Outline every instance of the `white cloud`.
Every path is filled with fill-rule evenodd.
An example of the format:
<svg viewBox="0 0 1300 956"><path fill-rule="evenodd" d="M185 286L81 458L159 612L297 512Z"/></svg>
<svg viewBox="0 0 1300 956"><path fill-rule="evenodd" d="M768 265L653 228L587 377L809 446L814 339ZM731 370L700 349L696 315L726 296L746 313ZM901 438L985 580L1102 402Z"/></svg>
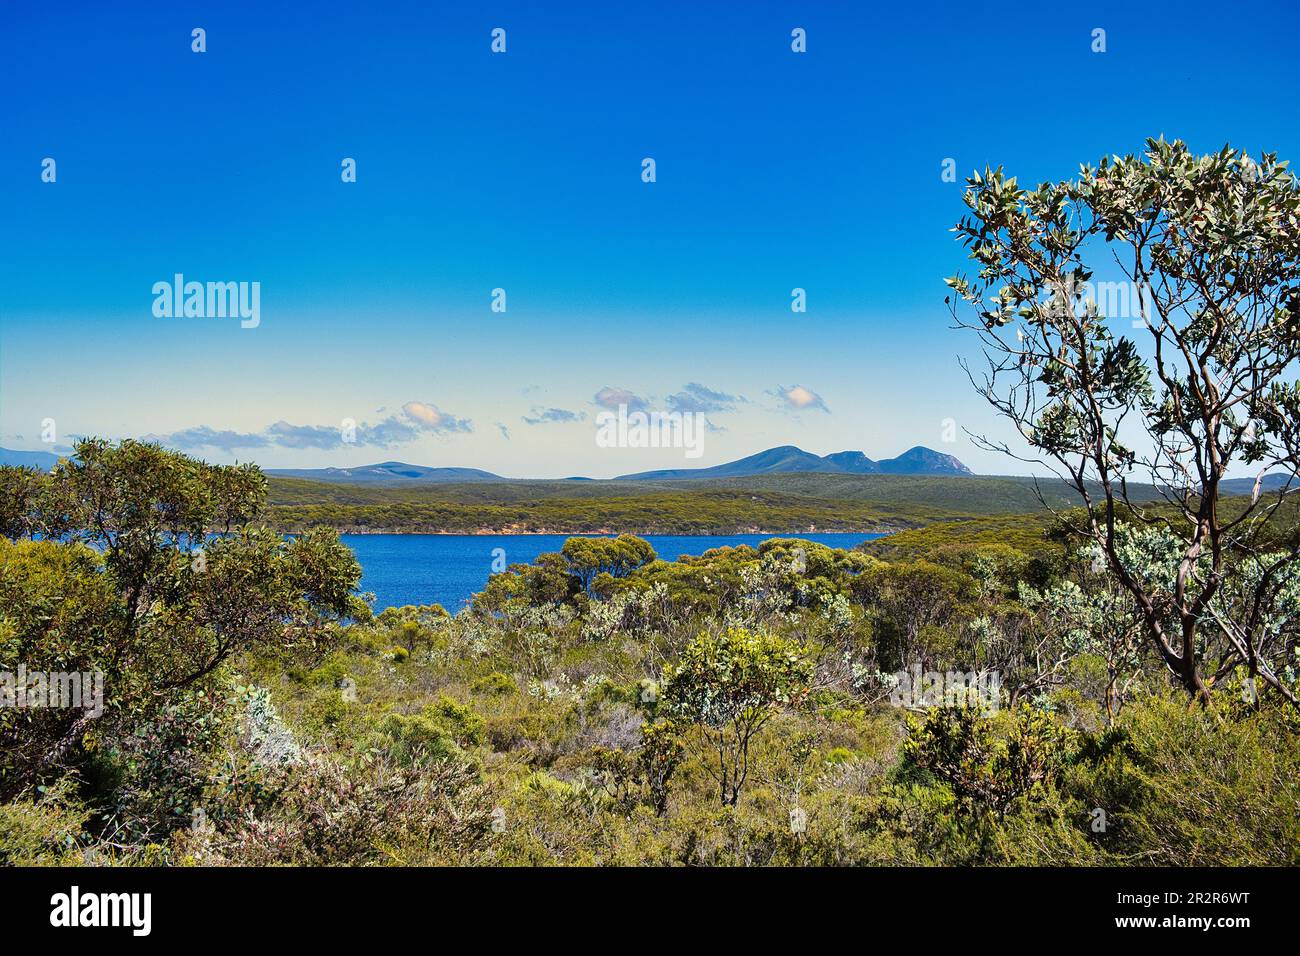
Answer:
<svg viewBox="0 0 1300 956"><path fill-rule="evenodd" d="M434 405L430 403L415 401L409 401L402 405L403 413L420 427L426 430L438 432L457 431L470 431L471 427L468 421L443 412Z"/></svg>
<svg viewBox="0 0 1300 956"><path fill-rule="evenodd" d="M616 410L622 405L626 405L630 411L643 410L648 406L645 399L626 389L614 387L605 386L596 393L593 400L596 405L607 409Z"/></svg>
<svg viewBox="0 0 1300 956"><path fill-rule="evenodd" d="M813 391L801 385L793 385L788 387L780 386L774 394L783 400L788 410L799 411L814 409L829 413L829 409L820 395Z"/></svg>

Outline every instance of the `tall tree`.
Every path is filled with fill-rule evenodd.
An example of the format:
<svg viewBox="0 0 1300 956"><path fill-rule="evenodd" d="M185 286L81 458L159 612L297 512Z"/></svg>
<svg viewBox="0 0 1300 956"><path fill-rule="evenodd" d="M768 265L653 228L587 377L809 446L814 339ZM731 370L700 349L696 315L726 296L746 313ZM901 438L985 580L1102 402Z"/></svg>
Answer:
<svg viewBox="0 0 1300 956"><path fill-rule="evenodd" d="M254 523L265 502L266 480L255 467L215 467L153 444L86 439L48 475L10 471L0 475L0 491L19 490L3 531L14 539L57 531L59 540L0 541L0 672L99 672L103 674L104 710L5 710L0 713L0 799L13 794L74 761L96 733L129 732L183 694L198 688L234 655L248 648L312 652L338 620L369 616L369 609L354 593L360 578L360 566L333 531L315 531L289 539Z"/></svg>
<svg viewBox="0 0 1300 956"><path fill-rule="evenodd" d="M1182 142L1148 141L1145 153L1083 166L1078 179L1023 188L997 168L969 178L965 201L971 211L954 229L979 266L976 277L950 277L950 308L958 325L976 332L983 343L988 369L971 379L997 411L1010 420L1037 455L1051 463L1084 501L1083 519L1060 518L1099 547L1105 566L1135 601L1151 642L1170 671L1188 691L1207 700L1215 678L1240 666L1295 703L1294 689L1278 674L1294 641L1278 641L1279 607L1295 580L1299 540L1280 531L1276 518L1300 483L1300 390L1293 378L1300 351L1300 183L1274 153L1256 159L1225 146L1219 153L1195 157ZM1091 263L1105 262L1138 315L1106 315L1097 300L1125 296L1096 296ZM1253 494L1239 503L1221 500L1222 483L1234 468L1257 475ZM1151 483L1171 507L1149 507L1135 500L1133 484ZM1286 476L1279 486L1264 483L1268 471ZM984 440L986 445L1016 454L1007 444Z"/></svg>

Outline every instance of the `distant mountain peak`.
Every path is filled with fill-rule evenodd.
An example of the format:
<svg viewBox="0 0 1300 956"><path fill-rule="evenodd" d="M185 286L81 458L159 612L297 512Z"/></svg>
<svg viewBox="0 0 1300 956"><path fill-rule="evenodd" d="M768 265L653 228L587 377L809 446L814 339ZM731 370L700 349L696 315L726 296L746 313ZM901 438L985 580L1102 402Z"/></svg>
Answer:
<svg viewBox="0 0 1300 956"><path fill-rule="evenodd" d="M878 463L868 457L862 451L843 451L824 456L824 460L831 461L853 471L865 470Z"/></svg>
<svg viewBox="0 0 1300 956"><path fill-rule="evenodd" d="M495 481L502 480L500 476L480 469L456 467L435 468L396 461L387 461L374 464L345 468L331 467L315 469L264 469L268 475L328 482L356 484L390 484Z"/></svg>
<svg viewBox="0 0 1300 956"><path fill-rule="evenodd" d="M899 474L961 474L968 475L973 473L956 457L919 445L914 446L895 458L886 462L880 462L883 472ZM915 468L918 470L894 470Z"/></svg>
<svg viewBox="0 0 1300 956"><path fill-rule="evenodd" d="M712 467L689 469L669 469L622 475L618 479L658 480L689 478L714 478L737 477L783 472L806 472L863 474L967 476L973 474L958 458L918 445L893 459L873 460L861 451L845 451L819 456L792 445L783 445L762 451L747 457Z"/></svg>
<svg viewBox="0 0 1300 956"><path fill-rule="evenodd" d="M60 456L51 452L41 451L26 451L0 448L0 465L34 468L40 471L50 471L58 461Z"/></svg>

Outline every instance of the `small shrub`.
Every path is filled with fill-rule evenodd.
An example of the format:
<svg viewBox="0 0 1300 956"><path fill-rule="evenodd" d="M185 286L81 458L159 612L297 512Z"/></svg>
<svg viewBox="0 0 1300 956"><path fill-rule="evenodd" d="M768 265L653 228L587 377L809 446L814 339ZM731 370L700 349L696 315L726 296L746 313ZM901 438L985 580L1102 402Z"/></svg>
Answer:
<svg viewBox="0 0 1300 956"><path fill-rule="evenodd" d="M474 679L470 685L470 691L476 694L499 696L510 695L518 692L518 688L513 678L499 670Z"/></svg>

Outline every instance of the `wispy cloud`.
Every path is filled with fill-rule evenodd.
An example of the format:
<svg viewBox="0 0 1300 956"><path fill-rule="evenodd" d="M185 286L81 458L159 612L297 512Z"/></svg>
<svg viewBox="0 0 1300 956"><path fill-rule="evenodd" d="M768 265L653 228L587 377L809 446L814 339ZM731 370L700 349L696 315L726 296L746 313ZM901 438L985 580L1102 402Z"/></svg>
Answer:
<svg viewBox="0 0 1300 956"><path fill-rule="evenodd" d="M668 396L666 400L669 410L687 413L715 413L735 410L736 405L748 401L741 396L733 395L711 389L699 383L692 382L685 385L680 392Z"/></svg>
<svg viewBox="0 0 1300 956"><path fill-rule="evenodd" d="M594 404L606 409L616 410L622 405L626 405L630 411L647 409L648 404L645 399L626 389L609 386L605 386L598 391L593 398Z"/></svg>
<svg viewBox="0 0 1300 956"><path fill-rule="evenodd" d="M409 401L402 406L402 410L406 417L424 430L438 432L472 432L471 423L465 419L460 419L441 410L434 404L417 401Z"/></svg>
<svg viewBox="0 0 1300 956"><path fill-rule="evenodd" d="M205 426L197 426L166 435L144 435L144 440L157 441L178 449L213 448L228 451L267 447L274 443L263 434L237 432L230 430L218 430ZM338 433L336 429L335 434L336 441Z"/></svg>
<svg viewBox="0 0 1300 956"><path fill-rule="evenodd" d="M343 422L337 425L294 424L280 419L257 433L215 429L203 424L164 435L149 435L145 438L179 449L217 449L229 452L239 449L278 448L332 450L344 445L391 447L412 442L429 433L442 434L472 431L472 422L444 412L431 403L413 401L403 404L401 415L393 414L373 424L362 422L345 429Z"/></svg>
<svg viewBox="0 0 1300 956"><path fill-rule="evenodd" d="M812 410L819 410L829 414L830 410L820 395L813 391L801 385L793 385L788 387L780 386L774 391L770 393L779 398L783 402L786 409L793 412Z"/></svg>
<svg viewBox="0 0 1300 956"><path fill-rule="evenodd" d="M586 418L585 413L558 408L543 408L533 407L531 416L522 416L522 421L530 425L535 425L547 423L562 423L582 421Z"/></svg>
<svg viewBox="0 0 1300 956"><path fill-rule="evenodd" d="M498 421L495 424L500 433L506 441L510 441L511 437L509 429L504 423Z"/></svg>
<svg viewBox="0 0 1300 956"><path fill-rule="evenodd" d="M330 449L338 447L342 442L342 429L338 427L309 425L297 425L281 420L270 425L264 432L270 444L285 448L298 449ZM357 426L358 444L361 443L362 426Z"/></svg>

